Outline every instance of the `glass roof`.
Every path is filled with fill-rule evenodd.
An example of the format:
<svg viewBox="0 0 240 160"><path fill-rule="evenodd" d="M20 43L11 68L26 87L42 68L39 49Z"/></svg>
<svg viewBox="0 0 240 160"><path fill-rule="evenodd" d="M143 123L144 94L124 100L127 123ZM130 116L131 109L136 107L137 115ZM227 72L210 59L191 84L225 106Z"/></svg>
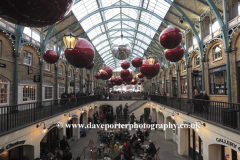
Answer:
<svg viewBox="0 0 240 160"><path fill-rule="evenodd" d="M135 21L139 21L145 23L155 29L158 30L162 22L162 21L149 13L136 9L129 7L120 7L118 8L112 8L106 9L89 16L80 23L84 30L87 34L92 43L106 64L112 67L112 69L116 69L120 67L121 61L113 57L111 53L111 47L116 39L120 38L121 34L128 39L132 47L132 55L126 60L130 62L132 58L137 57L135 56L143 57L144 53L148 48L155 34L155 31L145 25L141 24ZM72 8L72 10L75 16L79 21L86 16L93 12L102 8L114 6L115 5L120 6L132 5L130 6L140 7L155 13L163 18L164 18L168 11L170 7L168 3L163 0L81 0L75 4ZM135 70L134 66L130 66L131 70ZM107 23L103 23L103 22L111 20L111 21ZM139 33L140 32L144 33L143 34ZM135 32L138 30L139 32Z"/></svg>

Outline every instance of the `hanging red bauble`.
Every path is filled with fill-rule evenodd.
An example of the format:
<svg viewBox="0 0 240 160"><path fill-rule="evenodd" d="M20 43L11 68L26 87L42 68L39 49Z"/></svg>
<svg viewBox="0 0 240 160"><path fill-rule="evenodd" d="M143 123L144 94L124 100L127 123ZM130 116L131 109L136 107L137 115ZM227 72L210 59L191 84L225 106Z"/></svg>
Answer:
<svg viewBox="0 0 240 160"><path fill-rule="evenodd" d="M94 62L90 62L92 63L85 68L89 70L92 69L94 66Z"/></svg>
<svg viewBox="0 0 240 160"><path fill-rule="evenodd" d="M182 58L184 55L184 49L183 47L179 45L178 47L177 45L177 47L173 49L169 49L165 51L165 58L171 62L177 62L182 59Z"/></svg>
<svg viewBox="0 0 240 160"><path fill-rule="evenodd" d="M140 57L135 57L134 59L133 57L132 64L135 68L141 67L143 61L142 60Z"/></svg>
<svg viewBox="0 0 240 160"><path fill-rule="evenodd" d="M97 73L95 76L96 79L100 79L101 78L100 73Z"/></svg>
<svg viewBox="0 0 240 160"><path fill-rule="evenodd" d="M177 28L170 25L167 28L162 31L159 38L160 38L160 43L164 48L168 49L172 49L176 47L181 43L182 39L182 32Z"/></svg>
<svg viewBox="0 0 240 160"><path fill-rule="evenodd" d="M149 80L150 80L153 78L151 77L146 78Z"/></svg>
<svg viewBox="0 0 240 160"><path fill-rule="evenodd" d="M158 61L156 59L153 66L150 66L147 59L144 59L143 62L142 66L140 68L141 73L147 78L149 79L150 77L150 79L157 75L158 74L160 69L160 65Z"/></svg>
<svg viewBox="0 0 240 160"><path fill-rule="evenodd" d="M115 82L115 78L111 78L111 83L114 83Z"/></svg>
<svg viewBox="0 0 240 160"><path fill-rule="evenodd" d="M59 56L55 51L51 50L47 50L47 51L43 53L43 57L44 61L46 61L48 63L53 64L57 62L59 58Z"/></svg>
<svg viewBox="0 0 240 160"><path fill-rule="evenodd" d="M138 85L141 85L141 82L138 82Z"/></svg>
<svg viewBox="0 0 240 160"><path fill-rule="evenodd" d="M132 81L133 77L134 76L130 73L128 77L123 78L123 79L125 82L129 82Z"/></svg>
<svg viewBox="0 0 240 160"><path fill-rule="evenodd" d="M123 83L123 79L120 77L116 77L115 80L115 85L121 85Z"/></svg>
<svg viewBox="0 0 240 160"><path fill-rule="evenodd" d="M144 78L143 74L141 73L139 73L138 76L138 78Z"/></svg>
<svg viewBox="0 0 240 160"><path fill-rule="evenodd" d="M124 69L128 69L130 66L129 62L125 61L121 63L121 67Z"/></svg>
<svg viewBox="0 0 240 160"><path fill-rule="evenodd" d="M144 82L144 79L142 79L141 82Z"/></svg>
<svg viewBox="0 0 240 160"><path fill-rule="evenodd" d="M129 70L121 70L120 74L121 78L123 78L128 77L130 73Z"/></svg>
<svg viewBox="0 0 240 160"><path fill-rule="evenodd" d="M106 71L102 71L100 74L101 79L105 80L110 79L108 77L108 73Z"/></svg>
<svg viewBox="0 0 240 160"><path fill-rule="evenodd" d="M75 67L79 68L83 68L88 66L89 65L90 65L94 58L95 51L94 48L90 42L85 39L81 38L79 38L74 49L75 50L69 50L65 49L65 55L66 59L69 63Z"/></svg>
<svg viewBox="0 0 240 160"><path fill-rule="evenodd" d="M65 17L73 4L74 4L75 0L22 0L1 0L0 11L0 17L12 23L28 27L36 27L38 28L47 26L52 25Z"/></svg>
<svg viewBox="0 0 240 160"><path fill-rule="evenodd" d="M108 73L108 75L107 79L110 79L112 76L113 72L111 68L111 67L108 66L104 64L104 65L101 66L102 69Z"/></svg>
<svg viewBox="0 0 240 160"><path fill-rule="evenodd" d="M113 83L109 82L108 85L111 86L112 84Z"/></svg>

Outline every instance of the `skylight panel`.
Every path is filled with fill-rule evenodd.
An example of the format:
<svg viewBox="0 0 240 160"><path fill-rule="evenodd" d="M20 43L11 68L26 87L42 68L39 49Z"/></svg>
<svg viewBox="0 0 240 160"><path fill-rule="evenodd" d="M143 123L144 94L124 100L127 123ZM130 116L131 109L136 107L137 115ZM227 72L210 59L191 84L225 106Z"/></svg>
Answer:
<svg viewBox="0 0 240 160"><path fill-rule="evenodd" d="M112 9L107 10L103 13L105 13L105 17L107 21L108 20L114 17L117 18L115 16L120 13L120 9L118 8L114 8Z"/></svg>
<svg viewBox="0 0 240 160"><path fill-rule="evenodd" d="M137 11L135 9L127 8L122 8L122 13L126 14L127 15L133 19L137 19Z"/></svg>
<svg viewBox="0 0 240 160"><path fill-rule="evenodd" d="M112 5L118 2L120 0L103 0L102 2L102 6L105 7L111 6Z"/></svg>

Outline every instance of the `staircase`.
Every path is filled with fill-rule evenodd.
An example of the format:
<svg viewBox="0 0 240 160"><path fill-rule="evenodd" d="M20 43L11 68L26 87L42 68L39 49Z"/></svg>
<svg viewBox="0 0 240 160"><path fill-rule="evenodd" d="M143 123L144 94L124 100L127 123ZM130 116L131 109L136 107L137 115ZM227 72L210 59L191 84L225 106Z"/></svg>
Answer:
<svg viewBox="0 0 240 160"><path fill-rule="evenodd" d="M148 102L147 100L139 100L141 101L136 101L136 102L129 106L129 115L131 113L142 106Z"/></svg>
<svg viewBox="0 0 240 160"><path fill-rule="evenodd" d="M125 117L123 113L122 113L118 115L117 118L117 125L118 123L123 124L128 124L129 120L129 114L127 114L127 118Z"/></svg>
<svg viewBox="0 0 240 160"><path fill-rule="evenodd" d="M125 117L123 113L119 114L117 117L117 123L124 124L128 124L129 121L130 123L130 116L129 118L130 113L134 111L142 106L148 102L147 100L140 100L135 102L129 106L129 111L126 117Z"/></svg>

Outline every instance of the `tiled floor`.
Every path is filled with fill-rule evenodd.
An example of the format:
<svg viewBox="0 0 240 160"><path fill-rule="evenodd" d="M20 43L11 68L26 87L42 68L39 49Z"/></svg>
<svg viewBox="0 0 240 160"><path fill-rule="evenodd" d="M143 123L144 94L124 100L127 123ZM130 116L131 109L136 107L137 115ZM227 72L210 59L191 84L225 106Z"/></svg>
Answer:
<svg viewBox="0 0 240 160"><path fill-rule="evenodd" d="M151 131L150 138L152 140L156 141L156 148L160 147L160 151L158 155L160 159L161 160L191 160L191 158L187 156L180 156L177 151L177 144L171 140L165 140L164 137L164 133L161 131ZM97 134L97 129L92 129L87 131L87 137L81 137L81 139L76 141L71 147L71 151L73 154L73 158L75 158L81 155L82 152L84 147L84 145L88 145L90 138L94 141L95 145L98 144L96 145L100 144L100 140L99 142ZM89 149L88 147L85 151L85 159L89 160L90 158L90 154ZM131 130L130 133L132 134L136 132L135 130ZM82 156L81 156L81 160L84 160L84 152ZM144 144L148 144L148 141L145 140Z"/></svg>

